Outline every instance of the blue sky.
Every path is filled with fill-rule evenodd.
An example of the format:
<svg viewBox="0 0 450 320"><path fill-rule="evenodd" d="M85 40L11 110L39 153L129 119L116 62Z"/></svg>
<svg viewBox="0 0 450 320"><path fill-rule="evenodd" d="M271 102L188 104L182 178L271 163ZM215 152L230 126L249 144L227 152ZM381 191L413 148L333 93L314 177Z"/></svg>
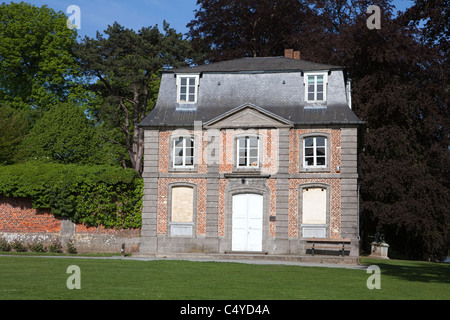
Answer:
<svg viewBox="0 0 450 320"><path fill-rule="evenodd" d="M102 32L116 21L123 26L136 30L158 24L161 28L165 19L176 30L185 34L187 31L186 25L194 18L194 11L197 7L196 4L197 0L89 0L23 0L37 6L46 5L57 11L61 11L70 16L71 12L67 13L67 8L71 5L76 5L80 8L81 14L81 29L77 32L82 38L86 35L90 37L95 37L97 30ZM398 10L403 10L407 7L411 6L413 0L395 0L394 3ZM21 0L16 0L15 2L20 2ZM3 0L8 3L12 2Z"/></svg>
<svg viewBox="0 0 450 320"><path fill-rule="evenodd" d="M69 17L71 12L67 13L67 8L71 5L76 5L80 8L81 14L81 29L77 32L82 38L86 35L90 37L95 37L97 30L102 32L116 21L123 26L137 31L143 27L153 26L157 24L162 28L163 22L165 20L170 23L170 26L179 32L186 33L187 31L186 25L194 18L194 12L197 0L90 0L22 0L8 1L4 0L6 3L23 1L38 6L45 5L57 11L62 11Z"/></svg>

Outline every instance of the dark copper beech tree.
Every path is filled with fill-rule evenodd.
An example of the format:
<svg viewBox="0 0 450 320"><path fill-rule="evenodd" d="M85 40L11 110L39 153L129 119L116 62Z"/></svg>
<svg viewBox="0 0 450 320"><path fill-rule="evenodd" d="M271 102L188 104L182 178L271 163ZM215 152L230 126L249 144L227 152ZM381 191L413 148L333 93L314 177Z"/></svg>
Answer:
<svg viewBox="0 0 450 320"><path fill-rule="evenodd" d="M345 66L353 84L353 110L366 123L360 153L360 223L363 248L368 249L377 234L391 245L390 251L394 256L431 260L441 260L447 255L450 239L450 129L448 51L448 6L437 12L431 5L437 1L417 0L408 13L397 13L391 1L385 0L376 2L361 0L255 1L199 0L195 18L189 25L190 30L188 34L197 50L205 52L206 61L217 61L239 57L282 55L284 48L294 48L301 51L302 59ZM378 5L381 13L380 29L369 29L366 22L370 16L366 9L373 4ZM417 23L428 18L424 29Z"/></svg>

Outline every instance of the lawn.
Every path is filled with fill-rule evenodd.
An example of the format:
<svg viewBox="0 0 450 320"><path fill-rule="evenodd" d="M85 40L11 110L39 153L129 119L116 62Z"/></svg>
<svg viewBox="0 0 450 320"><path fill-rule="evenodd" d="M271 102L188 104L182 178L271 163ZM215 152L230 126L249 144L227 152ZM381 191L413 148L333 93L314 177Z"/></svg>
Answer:
<svg viewBox="0 0 450 320"><path fill-rule="evenodd" d="M88 300L101 299L196 300L257 300L364 299L450 299L450 264L446 264L393 260L378 260L362 259L365 265L377 265L381 270L381 289L369 290L366 285L367 279L372 275L363 270L318 267L306 267L282 265L257 265L223 262L201 262L179 261L146 261L111 259L97 259L89 258L79 259L63 257L53 258L21 256L8 257L0 255L0 300L17 299L64 299L68 300L77 299ZM81 289L68 290L66 282L71 275L67 273L67 268L71 265L77 265L81 272L80 279Z"/></svg>

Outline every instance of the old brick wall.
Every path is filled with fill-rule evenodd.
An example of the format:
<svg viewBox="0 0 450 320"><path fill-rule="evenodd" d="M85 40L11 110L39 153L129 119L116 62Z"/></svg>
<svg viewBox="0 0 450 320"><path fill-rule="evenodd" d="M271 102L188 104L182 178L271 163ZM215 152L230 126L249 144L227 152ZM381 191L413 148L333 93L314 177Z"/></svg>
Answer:
<svg viewBox="0 0 450 320"><path fill-rule="evenodd" d="M32 207L31 199L19 198L11 198L0 196L0 231L8 233L54 233L59 234L61 230L61 219L57 219L52 215L50 210L34 209Z"/></svg>
<svg viewBox="0 0 450 320"><path fill-rule="evenodd" d="M132 230L124 230L106 229L102 227L89 227L79 224L75 224L66 219L54 217L49 209L33 209L31 199L21 198L11 198L0 195L0 237L10 242L19 241L26 245L41 242L45 247L55 241L62 243L63 247L70 239L79 253L88 252L120 252L121 246L125 242L126 252L138 252L140 229Z"/></svg>

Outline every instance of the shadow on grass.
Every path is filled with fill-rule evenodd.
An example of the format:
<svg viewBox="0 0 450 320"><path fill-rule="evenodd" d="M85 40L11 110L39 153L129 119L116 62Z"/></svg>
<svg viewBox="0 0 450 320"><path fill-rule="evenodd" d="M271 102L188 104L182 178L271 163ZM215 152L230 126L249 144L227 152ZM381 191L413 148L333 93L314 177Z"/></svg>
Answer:
<svg viewBox="0 0 450 320"><path fill-rule="evenodd" d="M395 260L365 259L364 258L363 263L369 265L377 265L381 270L382 274L400 279L411 281L429 283L445 283L450 284L450 264L413 261Z"/></svg>

